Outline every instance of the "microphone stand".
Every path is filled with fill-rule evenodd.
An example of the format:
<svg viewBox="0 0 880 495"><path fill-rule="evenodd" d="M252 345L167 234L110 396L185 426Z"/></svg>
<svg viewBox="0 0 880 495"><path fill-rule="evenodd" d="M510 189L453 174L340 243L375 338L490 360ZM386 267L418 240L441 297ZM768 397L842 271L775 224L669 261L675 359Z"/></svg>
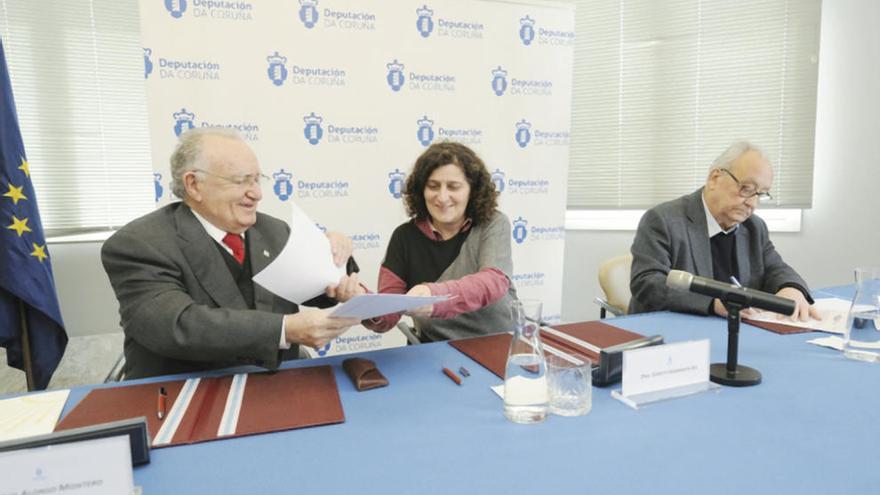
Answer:
<svg viewBox="0 0 880 495"><path fill-rule="evenodd" d="M722 300L728 314L727 318L728 326L728 340L727 363L713 363L710 367L710 380L715 383L728 386L739 387L752 386L760 384L762 379L760 372L756 369L738 364L738 351L739 329L741 320L740 311L746 307L738 302Z"/></svg>

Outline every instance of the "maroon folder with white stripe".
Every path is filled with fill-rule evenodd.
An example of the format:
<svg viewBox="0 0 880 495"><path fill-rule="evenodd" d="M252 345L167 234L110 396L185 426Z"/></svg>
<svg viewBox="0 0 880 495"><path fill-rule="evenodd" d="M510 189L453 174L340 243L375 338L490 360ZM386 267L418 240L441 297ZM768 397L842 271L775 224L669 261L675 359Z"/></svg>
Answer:
<svg viewBox="0 0 880 495"><path fill-rule="evenodd" d="M591 321L578 323L558 325L542 330L540 334L543 345L550 348L545 351L548 355L556 351L598 364L600 350L605 348L643 338L643 335L615 327L599 321ZM504 378L506 361L512 335L507 333L489 335L451 341L448 343L501 378Z"/></svg>

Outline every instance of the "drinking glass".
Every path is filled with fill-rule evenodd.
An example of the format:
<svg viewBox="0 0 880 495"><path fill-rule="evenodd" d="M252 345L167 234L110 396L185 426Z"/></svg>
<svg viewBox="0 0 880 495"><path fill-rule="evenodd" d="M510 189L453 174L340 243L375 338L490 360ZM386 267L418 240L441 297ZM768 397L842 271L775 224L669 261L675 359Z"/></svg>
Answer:
<svg viewBox="0 0 880 495"><path fill-rule="evenodd" d="M563 416L578 416L587 414L591 411L592 379L592 367L590 361L581 361L576 358L565 358L555 355L547 355L547 378L549 398L549 412Z"/></svg>

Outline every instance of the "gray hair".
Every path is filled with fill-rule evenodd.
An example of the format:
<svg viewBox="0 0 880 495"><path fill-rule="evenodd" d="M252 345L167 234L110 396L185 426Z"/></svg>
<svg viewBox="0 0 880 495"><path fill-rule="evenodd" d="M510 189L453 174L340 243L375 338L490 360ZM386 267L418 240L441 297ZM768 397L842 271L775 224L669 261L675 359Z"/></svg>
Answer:
<svg viewBox="0 0 880 495"><path fill-rule="evenodd" d="M241 136L235 129L218 127L193 128L180 135L179 140L170 158L172 185L172 191L174 195L182 199L186 199L186 193L183 176L187 172L197 168L202 168L202 162L203 141L206 136L213 136L231 139L242 140Z"/></svg>
<svg viewBox="0 0 880 495"><path fill-rule="evenodd" d="M727 169L729 170L732 163L741 156L747 152L754 151L760 155L763 159L767 160L767 158L763 151L758 147L746 141L739 141L730 145L712 164L709 171L716 169Z"/></svg>

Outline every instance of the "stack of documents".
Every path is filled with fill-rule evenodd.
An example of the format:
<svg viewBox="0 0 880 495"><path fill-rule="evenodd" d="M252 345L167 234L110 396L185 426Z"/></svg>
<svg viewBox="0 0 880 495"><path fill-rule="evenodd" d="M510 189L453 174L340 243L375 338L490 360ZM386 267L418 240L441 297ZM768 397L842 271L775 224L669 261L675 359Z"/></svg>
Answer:
<svg viewBox="0 0 880 495"><path fill-rule="evenodd" d="M0 442L33 436L51 433L54 429L69 395L69 390L61 390L0 400Z"/></svg>
<svg viewBox="0 0 880 495"><path fill-rule="evenodd" d="M806 321L794 320L769 311L750 309L751 314L748 318L744 318L748 323L774 332L783 334L812 332L817 331L842 335L844 332L851 301L838 298L823 298L815 300L815 307L821 315L821 319L810 318Z"/></svg>

